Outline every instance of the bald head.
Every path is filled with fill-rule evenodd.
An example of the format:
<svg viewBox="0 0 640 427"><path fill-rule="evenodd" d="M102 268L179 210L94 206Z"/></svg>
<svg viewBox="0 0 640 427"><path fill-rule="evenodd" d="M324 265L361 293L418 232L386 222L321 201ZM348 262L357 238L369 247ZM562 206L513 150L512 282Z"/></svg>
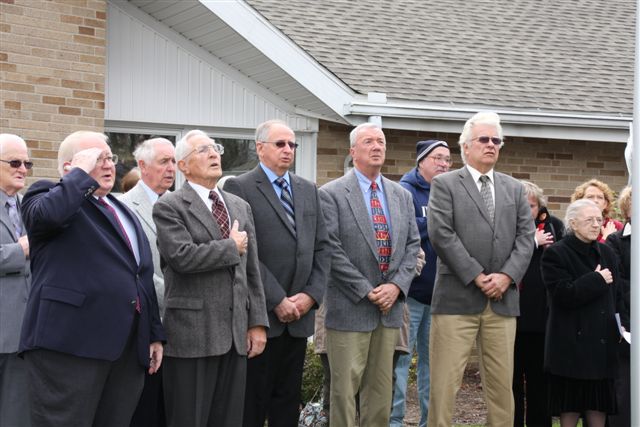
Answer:
<svg viewBox="0 0 640 427"><path fill-rule="evenodd" d="M23 188L26 182L27 170L25 164L29 159L27 146L24 140L19 136L12 134L0 134L0 170L0 190L4 191L7 195L12 196ZM21 165L14 167L8 162L19 161Z"/></svg>

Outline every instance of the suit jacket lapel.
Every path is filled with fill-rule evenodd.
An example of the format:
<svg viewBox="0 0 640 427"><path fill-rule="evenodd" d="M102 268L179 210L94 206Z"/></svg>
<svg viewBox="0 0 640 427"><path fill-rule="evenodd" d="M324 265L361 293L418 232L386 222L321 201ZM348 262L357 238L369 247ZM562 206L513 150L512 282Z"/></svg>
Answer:
<svg viewBox="0 0 640 427"><path fill-rule="evenodd" d="M295 236L295 232L286 216L284 209L273 188L272 184L260 166L259 164L254 170L255 172L257 189L261 192L272 207L286 228L288 229L291 234ZM296 220L298 222L298 210L296 204L296 191L295 187L293 195Z"/></svg>
<svg viewBox="0 0 640 427"><path fill-rule="evenodd" d="M355 219L362 234L370 249L376 258L378 258L378 252L373 229L370 210L365 204L364 198L358 182L358 179L354 172L350 171L345 187L346 197Z"/></svg>
<svg viewBox="0 0 640 427"><path fill-rule="evenodd" d="M156 227L154 222L152 218L152 211L153 207L146 192L142 187L137 185L137 186L130 190L135 192L135 197L133 197L132 202L142 221L156 234Z"/></svg>
<svg viewBox="0 0 640 427"><path fill-rule="evenodd" d="M492 228L494 227L494 223L490 219L488 211L475 182L474 182L473 178L467 168L465 167L460 169L459 174L460 179L463 186L466 190L471 198L478 207L484 219L489 223ZM495 188L495 182L494 185Z"/></svg>
<svg viewBox="0 0 640 427"><path fill-rule="evenodd" d="M121 227L117 222L115 217L108 211L106 207L100 205L98 201L93 197L89 197L89 199L101 214L106 217L109 222L116 232L124 246L128 255L128 259L132 260L134 266L136 263L135 257L132 252L132 248L129 242L127 242L127 238L124 234L124 232ZM116 198L109 194L105 197L108 197L110 203L117 204L121 211L126 212L122 204L118 204ZM141 242L140 238L141 237L137 236L139 242ZM129 219L131 222L132 220L130 217ZM135 228L135 223L133 223ZM140 246L140 243L137 245Z"/></svg>
<svg viewBox="0 0 640 427"><path fill-rule="evenodd" d="M400 194L398 194L394 186L391 185L389 180L383 177L383 188L390 217L390 227L392 243L392 252L399 247L399 230L401 222L401 215L402 203Z"/></svg>
<svg viewBox="0 0 640 427"><path fill-rule="evenodd" d="M17 242L15 230L10 218L8 212L6 205L7 196L3 193L2 197L0 197L0 221L8 230L14 241ZM18 212L20 212L20 196L17 199L17 204ZM25 227L23 227L23 233L26 233Z"/></svg>
<svg viewBox="0 0 640 427"><path fill-rule="evenodd" d="M302 226L303 222L303 215L306 196L303 191L302 185L300 179L296 176L290 173L291 184L293 191L294 212L295 216L296 227L298 228Z"/></svg>
<svg viewBox="0 0 640 427"><path fill-rule="evenodd" d="M218 240L223 238L216 220L213 218L213 214L209 211L207 207L195 190L186 181L182 188L182 195L185 202L189 204L189 212L204 225L213 240Z"/></svg>

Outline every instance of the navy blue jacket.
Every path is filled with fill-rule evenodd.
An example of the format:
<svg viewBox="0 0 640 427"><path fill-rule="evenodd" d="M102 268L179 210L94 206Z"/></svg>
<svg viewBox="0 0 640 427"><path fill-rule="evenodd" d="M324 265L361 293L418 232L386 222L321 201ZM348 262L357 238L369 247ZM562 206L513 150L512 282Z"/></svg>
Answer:
<svg viewBox="0 0 640 427"><path fill-rule="evenodd" d="M32 276L32 288L24 317L19 352L42 348L82 357L113 361L119 358L124 349L134 321L136 296L140 297L141 308L136 335L139 363L145 367L149 367L149 343L166 340L160 320L153 280L152 257L148 241L135 215L112 196L106 196L125 213L136 229L140 259L138 265L114 218L98 204L93 195L99 184L83 170L75 168L57 183L45 180L34 183L23 198L22 215L29 236Z"/></svg>
<svg viewBox="0 0 640 427"><path fill-rule="evenodd" d="M427 231L427 219L428 205L430 193L430 184L421 176L416 167L403 176L399 184L409 191L412 195L413 202L417 225L420 233L421 243L421 247L425 253L426 263L420 275L413 280L409 292L408 296L424 304L431 305L431 301L434 287L437 256L430 242Z"/></svg>

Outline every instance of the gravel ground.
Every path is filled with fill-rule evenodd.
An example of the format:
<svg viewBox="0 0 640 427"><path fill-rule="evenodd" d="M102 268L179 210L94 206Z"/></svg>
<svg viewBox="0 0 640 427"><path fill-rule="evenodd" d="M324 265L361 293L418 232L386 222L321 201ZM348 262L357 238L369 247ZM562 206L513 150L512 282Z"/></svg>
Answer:
<svg viewBox="0 0 640 427"><path fill-rule="evenodd" d="M486 406L484 402L479 372L477 363L471 361L466 368L462 385L458 393L454 410L454 424L463 425L481 425L486 423ZM413 427L418 425L420 414L416 385L412 384L407 392L407 412L405 416L405 426L409 427Z"/></svg>

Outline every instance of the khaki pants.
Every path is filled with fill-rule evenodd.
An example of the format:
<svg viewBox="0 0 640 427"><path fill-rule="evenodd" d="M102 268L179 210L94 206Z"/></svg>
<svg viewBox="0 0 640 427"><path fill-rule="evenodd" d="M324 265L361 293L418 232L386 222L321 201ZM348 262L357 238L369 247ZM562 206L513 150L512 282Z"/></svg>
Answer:
<svg viewBox="0 0 640 427"><path fill-rule="evenodd" d="M360 390L360 425L368 427L388 427L390 415L392 389L393 355L399 332L399 328L386 328L380 324L373 332L349 332L327 329L327 348L331 373L330 412L330 424L334 426L349 427L355 425L355 396Z"/></svg>
<svg viewBox="0 0 640 427"><path fill-rule="evenodd" d="M493 427L509 427L513 426L514 406L512 387L516 318L497 315L493 312L489 303L483 313L472 315L432 315L430 335L430 400L428 414L428 427L451 427L453 412L456 394L460 387L465 367L475 341L477 341L483 387L488 410L487 425Z"/></svg>

